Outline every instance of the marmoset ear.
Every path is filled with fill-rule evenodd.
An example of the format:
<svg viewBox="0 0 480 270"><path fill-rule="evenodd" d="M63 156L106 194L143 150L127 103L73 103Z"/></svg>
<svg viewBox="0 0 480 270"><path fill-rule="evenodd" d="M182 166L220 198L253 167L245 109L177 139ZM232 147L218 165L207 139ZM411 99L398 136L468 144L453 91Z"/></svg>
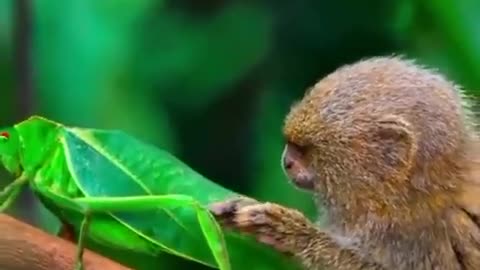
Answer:
<svg viewBox="0 0 480 270"><path fill-rule="evenodd" d="M376 128L372 132L373 138L385 165L396 170L409 170L415 161L417 148L417 143L416 136L410 123L400 116L392 115L387 115L378 120L374 126Z"/></svg>

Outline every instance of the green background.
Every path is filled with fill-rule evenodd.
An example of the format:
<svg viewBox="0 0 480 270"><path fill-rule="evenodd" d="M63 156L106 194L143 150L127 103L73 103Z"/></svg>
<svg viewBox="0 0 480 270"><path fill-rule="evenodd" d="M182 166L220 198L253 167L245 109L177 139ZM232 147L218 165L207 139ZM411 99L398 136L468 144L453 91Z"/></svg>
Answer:
<svg viewBox="0 0 480 270"><path fill-rule="evenodd" d="M316 214L310 195L293 188L287 181L280 168L280 156L283 145L281 130L283 119L292 103L303 95L305 89L336 68L369 56L401 54L440 71L475 95L480 87L480 3L476 0L443 0L417 1L411 0L371 1L278 1L178 0L174 1L140 0L133 1L121 0L47 0L27 1L1 0L0 8L0 125L10 125L32 114L38 114L69 125L120 129L169 151L207 177L235 191L300 209L313 218ZM58 224L26 190L21 201L9 213L53 232ZM180 265L191 270L203 268L169 257L166 266ZM19 22L30 21L31 31L26 31ZM27 3L29 13L19 12L22 3ZM1 172L0 185L10 179ZM28 54L21 48L27 44Z"/></svg>

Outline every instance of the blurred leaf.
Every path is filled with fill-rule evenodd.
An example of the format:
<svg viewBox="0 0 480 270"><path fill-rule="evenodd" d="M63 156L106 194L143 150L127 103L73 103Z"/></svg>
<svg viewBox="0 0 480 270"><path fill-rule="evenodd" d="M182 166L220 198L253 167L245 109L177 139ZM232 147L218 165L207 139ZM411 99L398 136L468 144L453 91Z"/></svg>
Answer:
<svg viewBox="0 0 480 270"><path fill-rule="evenodd" d="M445 0L421 2L410 0L402 0L397 11L397 16L393 22L395 33L409 48L405 50L410 58L416 58L418 62L440 70L450 78L473 92L478 93L480 86L480 75L478 71L480 67L480 30L477 17L480 10L480 6L477 1L472 0L458 1Z"/></svg>
<svg viewBox="0 0 480 270"><path fill-rule="evenodd" d="M397 35L391 35L398 40L403 40L407 38L405 34L411 31L414 26L414 18L416 11L417 6L415 4L412 0L396 0L395 3L395 7L392 18L390 23L391 31Z"/></svg>
<svg viewBox="0 0 480 270"><path fill-rule="evenodd" d="M9 52L4 50L12 45L11 39L13 27L12 23L13 19L13 4L12 6L13 1L0 1L0 49L1 47L0 53L5 54ZM3 63L4 58L0 58L1 59L0 63Z"/></svg>
<svg viewBox="0 0 480 270"><path fill-rule="evenodd" d="M470 83L480 85L480 75L477 70L480 70L480 52L478 49L480 46L480 26L478 18L480 11L480 6L476 0L465 0L461 1L446 0L428 1L429 5L425 5L432 14L434 19L442 30L443 35L448 42L451 52L451 56L456 56L461 63L465 72L467 72Z"/></svg>
<svg viewBox="0 0 480 270"><path fill-rule="evenodd" d="M158 6L159 2L152 0L130 1L95 1L91 0L53 1L36 1L36 19L35 50L37 57L38 86L40 101L40 113L73 124L95 125L101 127L123 129L141 137L150 139L168 149L174 151L175 142L168 126L168 115L154 104L151 97L145 95L147 89L142 85L133 85L128 60L131 54L135 54L132 37L137 30L137 21L153 5Z"/></svg>
<svg viewBox="0 0 480 270"><path fill-rule="evenodd" d="M175 131L171 125L169 115L164 107L154 103L154 100L147 95L139 95L132 91L122 91L114 87L109 87L104 94L98 97L99 106L97 110L104 112L96 119L100 127L107 129L119 129L127 131L133 135L143 140L149 141L157 145L170 152L174 153L178 150L175 135ZM113 105L111 100L116 100Z"/></svg>
<svg viewBox="0 0 480 270"><path fill-rule="evenodd" d="M79 124L91 124L104 113L103 108L96 97L101 96L118 77L125 75L124 71L131 48L131 36L136 18L143 14L153 0L131 1L95 1L91 0L47 1L35 1L36 5L34 45L36 60L35 64L38 75L38 88L41 105L41 111L63 121ZM116 104L113 96L109 103ZM114 85L121 89L122 85Z"/></svg>
<svg viewBox="0 0 480 270"><path fill-rule="evenodd" d="M1 103L0 110L0 125L13 118L14 106L15 102L7 102L14 100L14 95L15 91L13 81L14 70L13 59L13 53L12 26L12 5L13 1L0 1L0 86L1 100L6 101Z"/></svg>
<svg viewBox="0 0 480 270"><path fill-rule="evenodd" d="M271 17L266 10L243 2L235 2L227 6L214 16L203 19L191 19L178 12L166 12L158 16L158 20L151 24L156 27L149 27L147 36L142 32L138 51L145 54L141 57L136 58L140 65L138 78L142 81L154 82L162 87L152 87L152 89L162 93L162 97L181 107L195 110L209 105L217 98L232 89L230 86L263 60L270 46ZM148 41L142 41L146 37Z"/></svg>

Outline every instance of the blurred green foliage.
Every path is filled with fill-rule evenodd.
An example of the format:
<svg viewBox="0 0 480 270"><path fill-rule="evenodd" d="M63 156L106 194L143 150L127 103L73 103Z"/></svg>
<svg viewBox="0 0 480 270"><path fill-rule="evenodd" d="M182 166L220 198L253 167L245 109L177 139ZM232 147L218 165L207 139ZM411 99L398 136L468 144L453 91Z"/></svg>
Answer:
<svg viewBox="0 0 480 270"><path fill-rule="evenodd" d="M52 0L32 1L32 56L33 80L32 99L20 86L15 73L18 62L16 35L26 34L16 32L17 8L19 1L0 0L0 88L1 94L0 125L8 125L30 114L39 114L70 125L122 129L171 152L204 175L231 189L260 198L299 208L313 218L316 214L310 195L295 189L288 183L279 166L279 160L283 145L281 130L283 119L293 101L300 98L307 87L339 66L373 55L401 54L438 69L475 95L480 87L480 2L473 0L416 1L412 0L374 1L300 1L168 0L104 1L84 0L56 1ZM53 232L58 224L28 193L13 213ZM28 112L18 105L30 97ZM177 264L198 267L173 259L167 265Z"/></svg>

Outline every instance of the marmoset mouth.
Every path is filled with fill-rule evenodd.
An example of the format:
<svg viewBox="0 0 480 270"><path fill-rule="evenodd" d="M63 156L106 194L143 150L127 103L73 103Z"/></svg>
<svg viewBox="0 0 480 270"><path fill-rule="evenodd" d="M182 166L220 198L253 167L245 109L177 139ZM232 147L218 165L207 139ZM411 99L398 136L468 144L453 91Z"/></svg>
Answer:
<svg viewBox="0 0 480 270"><path fill-rule="evenodd" d="M293 184L299 188L307 190L313 190L314 188L314 184L313 177L311 177L311 174L300 173L295 176L291 177L289 177L291 182L293 182Z"/></svg>
<svg viewBox="0 0 480 270"><path fill-rule="evenodd" d="M309 169L305 166L301 156L296 149L289 144L287 144L284 149L281 160L282 160L282 168L285 174L294 185L299 188L309 190L314 190L314 174L311 173Z"/></svg>

